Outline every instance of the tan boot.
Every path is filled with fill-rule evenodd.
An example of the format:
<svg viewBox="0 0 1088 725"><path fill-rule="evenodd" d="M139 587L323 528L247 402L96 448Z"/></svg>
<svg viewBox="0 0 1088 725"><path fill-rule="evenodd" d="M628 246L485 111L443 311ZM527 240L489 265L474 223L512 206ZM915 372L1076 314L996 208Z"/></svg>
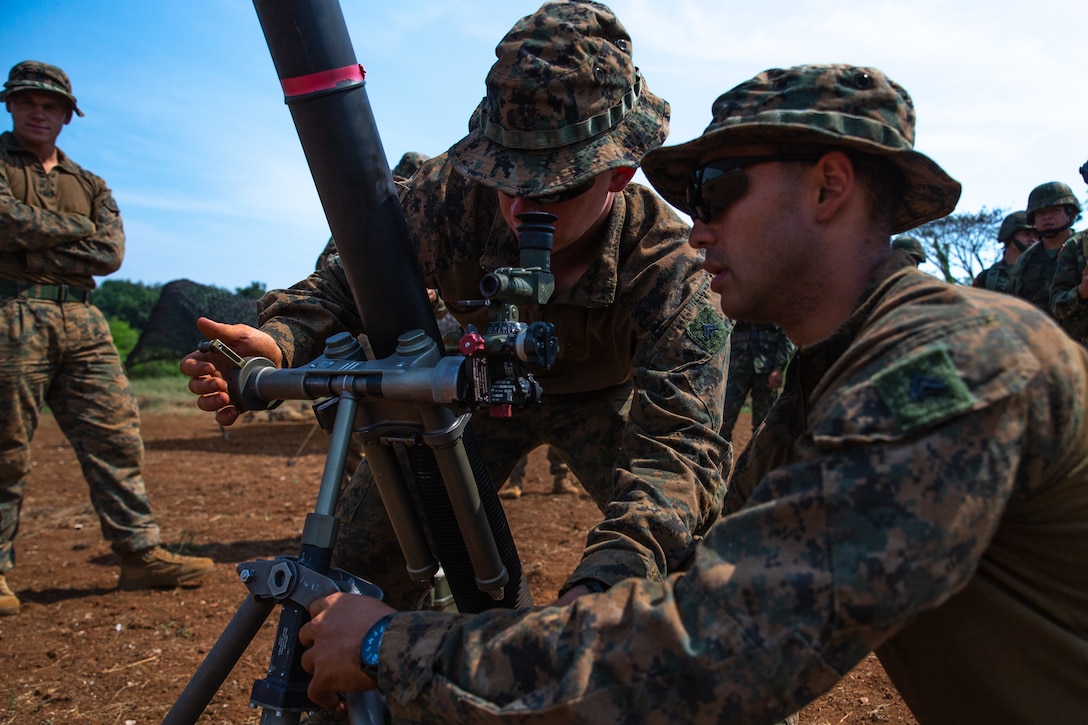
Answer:
<svg viewBox="0 0 1088 725"><path fill-rule="evenodd" d="M163 587L196 586L198 580L212 571L214 564L210 558L177 555L160 546L155 546L141 551L122 555L121 570L118 587L130 590Z"/></svg>
<svg viewBox="0 0 1088 725"><path fill-rule="evenodd" d="M499 497L505 499L517 499L521 497L522 491L520 484L510 483L499 491Z"/></svg>
<svg viewBox="0 0 1088 725"><path fill-rule="evenodd" d="M0 616L15 615L19 613L20 609L20 601L14 593L9 587L4 576L0 574Z"/></svg>
<svg viewBox="0 0 1088 725"><path fill-rule="evenodd" d="M553 495L575 494L579 492L579 487L574 476L570 471L558 475L554 478L551 493Z"/></svg>

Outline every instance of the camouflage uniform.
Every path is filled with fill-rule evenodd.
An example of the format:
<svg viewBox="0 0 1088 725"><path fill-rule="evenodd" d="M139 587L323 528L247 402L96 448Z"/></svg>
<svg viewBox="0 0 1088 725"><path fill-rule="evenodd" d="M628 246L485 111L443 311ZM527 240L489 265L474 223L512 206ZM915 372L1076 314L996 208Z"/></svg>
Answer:
<svg viewBox="0 0 1088 725"><path fill-rule="evenodd" d="M505 481L518 461L541 444L556 447L608 519L590 531L586 556L568 581L568 586L587 578L610 584L631 576L659 579L681 567L694 545L694 537L715 520L723 493L719 469L730 465L729 447L718 435L728 359L727 330L699 256L686 245L686 226L651 190L632 184L616 195L600 257L573 289L557 291L545 308L523 308L522 321L546 320L555 324L561 350L551 371L533 370L545 392L543 404L511 419L474 418L472 424L494 481ZM477 298L480 278L487 270L518 265L517 238L502 219L495 192L454 172L446 155L428 161L412 180L403 202L411 236L417 242L426 285L437 288L460 323L486 327L487 311L462 308L450 301ZM284 366L301 365L320 354L326 337L345 328L357 335L363 329L339 261L289 289L271 292L261 301L261 329L273 336L284 353ZM341 499L341 537L336 546L337 565L361 573L390 590L391 602L416 600L404 573L404 562L365 462Z"/></svg>
<svg viewBox="0 0 1088 725"><path fill-rule="evenodd" d="M556 448L606 517L589 532L585 556L562 590L584 583L607 586L631 576L659 580L686 564L698 536L716 519L723 493L721 470L731 464L731 448L719 435L728 356L728 329L699 254L686 244L687 226L652 190L632 184L613 194L610 211L602 216L596 254L579 280L557 288L546 306L523 306L519 320L553 322L561 348L551 370L531 369L544 391L542 404L510 419L475 417L471 423L494 482L505 482L517 462L540 444ZM632 60L631 38L612 12L597 3L550 3L518 22L500 42L486 84L487 96L472 116L469 133L446 153L429 160L406 182L401 201L427 287L436 288L459 323L487 327L489 310L459 303L479 298L480 277L496 268L521 266L517 237L503 216L499 196L546 197L577 188L614 169L631 168L667 135L669 105L652 93ZM271 293L262 301L261 326L281 347L285 366L298 366L318 356L328 335L346 329L355 334L364 331L341 265L336 262L290 289ZM385 588L391 605L402 608L418 598L404 572L404 561L365 461L340 500L341 528L334 555L336 565L363 574Z"/></svg>
<svg viewBox="0 0 1088 725"><path fill-rule="evenodd" d="M1013 270L1012 293L1030 302L1048 314L1052 315L1049 302L1049 291L1056 267L1059 250L1048 250L1041 242L1031 246L1021 254Z"/></svg>
<svg viewBox="0 0 1088 725"><path fill-rule="evenodd" d="M1038 243L1024 251L1018 260L1014 270L1013 293L1031 302L1053 316L1054 312L1051 306L1051 288L1062 244L1071 236L1071 224L1080 213L1080 203L1066 184L1054 181L1038 185L1030 192L1025 213L1025 222L1034 227L1036 212L1053 207L1064 207L1068 214L1068 222L1060 228L1047 231L1037 229L1040 239ZM1055 248L1047 248L1048 243L1059 245Z"/></svg>
<svg viewBox="0 0 1088 725"><path fill-rule="evenodd" d="M1002 260L998 260L989 268L980 273L973 281L972 286L993 291L1009 293L1012 287L1014 265L1007 264Z"/></svg>
<svg viewBox="0 0 1088 725"><path fill-rule="evenodd" d="M1013 247L1019 252L1017 259L1029 245L1025 245L1016 236L1023 231L1034 232L1034 228L1026 221L1026 211L1014 211L1006 216L1003 220L998 235L998 240L1003 246L1002 256L989 268L980 273L972 282L972 286L1000 292L1010 293L1013 281L1014 263L1005 262L1009 251Z"/></svg>
<svg viewBox="0 0 1088 725"><path fill-rule="evenodd" d="M1081 283L1086 261L1085 247L1088 243L1088 232L1078 232L1065 241L1059 253L1050 290L1050 303L1052 314L1069 335L1082 344L1088 345L1088 302L1080 298L1077 288Z"/></svg>
<svg viewBox="0 0 1088 725"><path fill-rule="evenodd" d="M0 97L14 117L14 131L0 135L0 302L6 333L0 337L0 406L5 411L0 427L0 615L17 614L21 605L2 575L14 566L14 540L31 465L29 447L44 405L48 405L79 460L104 537L121 557L120 587L130 589L189 584L210 572L215 565L209 558L179 556L162 548L159 530L153 518L141 471L144 455L137 404L102 313L90 303L95 275L108 275L120 267L125 237L118 208L104 180L74 164L55 144L61 118L65 124L79 111L67 75L57 67L36 61L23 61L12 68ZM38 147L25 149L18 139L43 118L53 137L30 142ZM53 102L58 97L65 98L67 109Z"/></svg>
<svg viewBox="0 0 1088 725"><path fill-rule="evenodd" d="M0 574L14 566L13 541L30 468L30 445L43 405L47 403L80 461L105 538L120 552L138 551L162 543L153 518L141 472L144 454L136 402L102 313L89 302L95 275L108 275L121 265L125 239L118 207L105 183L58 151L60 162L46 175L36 155L23 151L11 132L5 132L0 140L0 279L26 290L14 295L14 289L0 291L0 304L7 333L0 337L0 404L4 412L0 436Z"/></svg>
<svg viewBox="0 0 1088 725"><path fill-rule="evenodd" d="M1082 675L1088 671L1088 597L1084 585L1088 548L1088 422L1080 412L1088 387L1088 356L1039 313L1010 297L945 284L917 271L901 252L886 265L852 318L828 340L797 352L779 403L740 459L727 496L727 514L707 535L690 570L665 582L630 581L572 607L462 618L438 613L395 616L384 636L379 683L398 717L456 722L525 722L764 722L798 709L822 694L874 648L919 722L1078 722L1088 704ZM911 397L915 380L929 381L933 392Z"/></svg>
<svg viewBox="0 0 1088 725"><path fill-rule="evenodd" d="M896 250L870 274L856 308L827 338L799 349L788 368L783 394L738 462L728 488L723 515L697 547L692 567L663 581L631 580L566 606L479 614L399 613L386 620L376 678L395 715L423 722L768 722L801 707L828 690L874 649L919 722L1081 722L1088 705L1088 583L1088 421L1081 402L1088 396L1088 354L1039 311L1009 296L947 284L918 271L907 253ZM711 153L729 154L731 145L779 142L877 152L903 172L906 190L891 223L894 232L952 212L961 187L913 146L913 105L905 91L873 68L806 66L765 72L718 98L713 124L696 141L652 152L643 160L647 176L667 201L684 206L688 183Z"/></svg>
<svg viewBox="0 0 1088 725"><path fill-rule="evenodd" d="M777 397L778 391L770 386L771 372L784 370L794 348L780 327L772 323L755 323L740 321L735 324L730 336L730 357L728 379L723 411L722 436L732 441L732 432L746 398L751 394L752 430L754 431L762 421Z"/></svg>

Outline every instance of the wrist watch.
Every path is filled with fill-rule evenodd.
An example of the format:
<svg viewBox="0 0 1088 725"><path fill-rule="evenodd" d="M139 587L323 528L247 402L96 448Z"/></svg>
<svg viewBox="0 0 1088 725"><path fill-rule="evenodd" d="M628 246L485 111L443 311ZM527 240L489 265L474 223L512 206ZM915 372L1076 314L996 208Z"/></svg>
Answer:
<svg viewBox="0 0 1088 725"><path fill-rule="evenodd" d="M580 585L585 586L592 593L602 593L607 590L608 587L603 583L596 579L583 579L576 582L575 586Z"/></svg>
<svg viewBox="0 0 1088 725"><path fill-rule="evenodd" d="M360 649L360 666L363 672L376 682L378 675L378 667L380 648L385 631L393 615L387 614L379 619L365 634Z"/></svg>

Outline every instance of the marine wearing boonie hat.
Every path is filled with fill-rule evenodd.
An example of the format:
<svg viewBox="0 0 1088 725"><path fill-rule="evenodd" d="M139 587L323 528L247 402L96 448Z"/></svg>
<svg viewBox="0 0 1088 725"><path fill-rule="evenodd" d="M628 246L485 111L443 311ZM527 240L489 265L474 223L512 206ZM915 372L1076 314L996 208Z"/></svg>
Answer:
<svg viewBox="0 0 1088 725"><path fill-rule="evenodd" d="M552 195L578 186L608 170L621 167L637 167L643 155L663 143L668 134L669 104L650 92L632 57L632 41L627 31L608 7L594 2L545 3L538 11L520 20L496 47L497 60L486 78L487 94L472 116L469 134L448 150L455 169L465 176L511 196Z"/></svg>
<svg viewBox="0 0 1088 725"><path fill-rule="evenodd" d="M66 73L58 67L38 61L29 60L18 63L10 70L8 79L0 93L0 102L5 102L10 95L22 91L34 90L48 92L60 95L66 98L70 104L72 110L81 118L85 114L78 108L76 99L72 92L70 80Z"/></svg>
<svg viewBox="0 0 1088 725"><path fill-rule="evenodd" d="M914 150L915 112L908 92L877 69L840 64L826 64L767 70L719 96L712 106L713 120L700 137L683 144L653 150L643 161L643 170L656 190L675 207L690 212L686 192L690 174L713 154L725 151L732 146L767 144L854 150L889 160L903 173L904 193L893 220L892 233L901 232L952 213L960 196L961 186L928 157Z"/></svg>

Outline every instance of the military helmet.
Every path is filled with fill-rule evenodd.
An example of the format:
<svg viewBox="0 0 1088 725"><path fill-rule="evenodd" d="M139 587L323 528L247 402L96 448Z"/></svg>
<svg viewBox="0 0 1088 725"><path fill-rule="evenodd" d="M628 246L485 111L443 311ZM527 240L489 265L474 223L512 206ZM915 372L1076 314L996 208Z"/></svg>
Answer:
<svg viewBox="0 0 1088 725"><path fill-rule="evenodd" d="M998 241L1003 244L1007 243L1012 240L1017 232L1025 230L1034 231L1034 228L1027 222L1026 211L1015 211L1006 216L1002 222L998 234Z"/></svg>
<svg viewBox="0 0 1088 725"><path fill-rule="evenodd" d="M12 94L20 91L35 90L53 93L60 95L67 99L73 111L80 117L85 115L78 107L76 98L72 93L71 83L66 73L58 67L38 61L24 61L17 64L10 70L8 79L0 93L0 102L5 102Z"/></svg>
<svg viewBox="0 0 1088 725"><path fill-rule="evenodd" d="M1034 213L1045 208L1060 206L1073 207L1069 212L1071 217L1075 218L1081 211L1080 203L1068 185L1057 181L1052 181L1038 185L1030 192L1026 210L1026 220L1029 225L1034 225Z"/></svg>
<svg viewBox="0 0 1088 725"><path fill-rule="evenodd" d="M688 143L652 150L642 162L643 170L657 191L671 204L690 213L687 194L690 175L713 154L724 155L733 147L765 144L804 148L838 148L852 150L887 160L902 173L904 188L890 231L899 233L952 213L960 196L961 186L930 158L914 150L915 112L911 98L905 90L877 69L838 64L769 69L719 96L712 105L712 121L700 137Z"/></svg>
<svg viewBox="0 0 1088 725"><path fill-rule="evenodd" d="M916 260L916 264L920 264L927 261L927 256L919 240L910 236L899 236L892 242L891 246L893 250L900 249L905 251Z"/></svg>
<svg viewBox="0 0 1088 725"><path fill-rule="evenodd" d="M638 166L644 154L663 143L668 133L669 104L652 93L633 59L633 43L625 28L609 8L597 2L550 2L516 23L496 47L496 60L486 78L486 96L470 118L468 135L449 149L449 157L455 169L468 178L512 196L547 196L574 188L611 169Z"/></svg>

